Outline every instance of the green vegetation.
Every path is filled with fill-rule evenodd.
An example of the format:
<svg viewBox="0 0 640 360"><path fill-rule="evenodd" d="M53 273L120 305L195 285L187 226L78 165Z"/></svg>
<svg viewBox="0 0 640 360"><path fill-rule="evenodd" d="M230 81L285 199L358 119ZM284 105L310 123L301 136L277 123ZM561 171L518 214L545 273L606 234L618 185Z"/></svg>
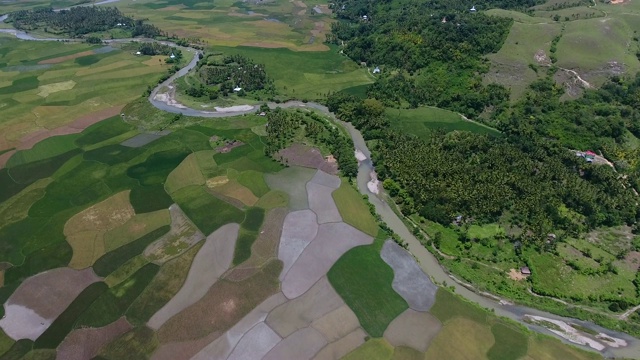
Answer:
<svg viewBox="0 0 640 360"><path fill-rule="evenodd" d="M159 266L154 264L147 264L137 271L129 278L100 295L91 305L87 310L85 310L75 323L75 328L90 327L98 327L105 326L115 321L126 313L126 311L152 280L159 270Z"/></svg>
<svg viewBox="0 0 640 360"><path fill-rule="evenodd" d="M257 197L262 197L267 194L270 190L265 181L262 173L252 170L248 170L239 174L237 181L242 185L250 189L253 194Z"/></svg>
<svg viewBox="0 0 640 360"><path fill-rule="evenodd" d="M344 222L351 225L369 235L376 236L378 232L379 228L375 220L371 214L365 202L360 194L352 186L346 179L343 179L340 187L331 194Z"/></svg>
<svg viewBox="0 0 640 360"><path fill-rule="evenodd" d="M130 201L137 214L146 213L166 209L174 202L165 190L163 184L154 184L156 185L144 186L139 185L132 187L130 195Z"/></svg>
<svg viewBox="0 0 640 360"><path fill-rule="evenodd" d="M251 254L251 247L259 235L258 231L262 225L265 215L265 209L257 207L253 207L246 210L245 219L241 225L241 229L237 240L234 254L233 263L235 265L239 264L250 258Z"/></svg>
<svg viewBox="0 0 640 360"><path fill-rule="evenodd" d="M10 158L5 167L11 168L20 165L50 158L72 151L76 148L74 141L80 136L77 134L70 134L72 135L57 136L46 139L34 145L31 149L18 151Z"/></svg>
<svg viewBox="0 0 640 360"><path fill-rule="evenodd" d="M8 351L0 356L0 359L5 360L20 360L30 351L31 351L34 345L34 342L28 339L21 339L14 343Z"/></svg>
<svg viewBox="0 0 640 360"><path fill-rule="evenodd" d="M210 194L201 186L190 186L181 189L172 195L174 200L201 231L206 235L210 234L223 225L232 222L241 223L244 218L243 212L235 207L217 198ZM215 209L215 216L212 216L212 209Z"/></svg>
<svg viewBox="0 0 640 360"><path fill-rule="evenodd" d="M445 131L467 131L480 134L499 135L498 131L485 125L465 120L459 115L453 112L443 109L428 107L421 107L416 109L387 109L386 114L392 129L405 133L414 135L420 138L427 139L435 131L441 129Z"/></svg>
<svg viewBox="0 0 640 360"><path fill-rule="evenodd" d="M9 350L16 342L7 335L4 331L0 330L0 355L7 353Z"/></svg>
<svg viewBox="0 0 640 360"><path fill-rule="evenodd" d="M178 292L187 276L193 260L202 245L202 241L178 257L169 261L161 267L158 273L144 290L129 307L126 313L128 320L135 325L143 325L159 310Z"/></svg>
<svg viewBox="0 0 640 360"><path fill-rule="evenodd" d="M59 315L41 336L35 341L34 348L44 348L55 349L63 341L66 336L72 329L77 319L99 298L108 290L108 286L102 282L98 282L90 285L81 292L60 316Z"/></svg>
<svg viewBox="0 0 640 360"><path fill-rule="evenodd" d="M433 307L431 308L430 313L440 320L443 324L452 319L458 317L462 317L484 325L487 321L487 313L476 305L466 301L454 294L442 288L439 288L436 294L436 301Z"/></svg>
<svg viewBox="0 0 640 360"><path fill-rule="evenodd" d="M158 152L153 154L144 162L128 169L127 175L135 179L139 180L140 184L144 186L162 184L164 182L171 171L179 165L189 154L187 150L179 149L175 149Z"/></svg>
<svg viewBox="0 0 640 360"><path fill-rule="evenodd" d="M158 339L153 330L145 326L141 326L135 328L121 336L101 349L100 356L101 359L116 360L133 360L150 358L153 352L159 345Z"/></svg>
<svg viewBox="0 0 640 360"><path fill-rule="evenodd" d="M160 35L161 31L157 28L148 24L144 24L142 20L135 20L122 14L117 8L87 6L85 7L73 7L69 10L55 11L51 8L43 8L32 10L23 10L10 14L8 21L12 23L15 28L22 30L35 30L43 28L45 32L52 32L58 34L66 34L72 37L78 37L89 33L109 30L115 28L120 24L125 23L124 27L131 31L130 38L141 35L152 38Z"/></svg>
<svg viewBox="0 0 640 360"><path fill-rule="evenodd" d="M98 259L93 266L95 273L104 277L110 274L131 259L142 253L146 247L163 235L169 232L171 227L168 224L152 231L145 235L125 245L119 247L114 250L107 253Z"/></svg>
<svg viewBox="0 0 640 360"><path fill-rule="evenodd" d="M364 330L373 337L381 337L390 322L401 313L408 308L406 301L394 291L391 285L394 277L393 271L380 257L379 252L374 245L357 247L350 250L341 257L328 272L328 279L336 290L354 312L358 318Z"/></svg>
<svg viewBox="0 0 640 360"><path fill-rule="evenodd" d="M491 331L496 341L487 354L488 360L515 360L523 358L527 354L528 348L528 338L522 331L504 323L498 322L491 327Z"/></svg>
<svg viewBox="0 0 640 360"><path fill-rule="evenodd" d="M391 360L394 352L393 348L387 341L382 338L377 339L371 339L367 341L362 345L345 356L343 359L348 360L370 359L373 360Z"/></svg>

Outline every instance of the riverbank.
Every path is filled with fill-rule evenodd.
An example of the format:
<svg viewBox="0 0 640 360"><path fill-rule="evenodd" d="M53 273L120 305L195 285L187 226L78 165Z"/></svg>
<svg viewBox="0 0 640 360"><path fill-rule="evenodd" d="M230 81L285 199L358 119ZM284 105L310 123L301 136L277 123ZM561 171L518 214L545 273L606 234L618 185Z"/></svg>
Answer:
<svg viewBox="0 0 640 360"><path fill-rule="evenodd" d="M614 340L617 345L626 342L627 346L613 347L603 341L593 347L605 356L626 357L637 357L640 352L640 341L626 334L605 329L589 322L557 316L549 313L526 307L511 304L499 298L478 293L461 283L454 283L450 285L452 277L441 267L438 261L409 230L382 195L375 192L380 188L376 186L371 186L372 180L371 174L375 172L374 165L371 161L371 154L360 132L349 124L338 121L332 113L324 106L318 103L295 101L290 101L283 103L268 103L269 108L305 108L317 110L329 116L348 131L352 139L361 159L358 175L358 187L361 193L369 196L369 201L375 206L376 211L387 225L407 243L408 249L418 260L422 269L438 283L446 284L454 288L458 294L493 311L498 315L510 318L523 324L532 330L555 336L560 335L539 324L532 324L525 321L526 316L534 316L570 324L576 324L583 328ZM231 117L256 112L259 107L248 105L240 109L229 109L232 111L204 111L176 105L156 98L160 90L171 85L174 80L186 74L190 70L196 66L198 61L197 50L188 48L187 51L193 53L193 57L189 64L152 90L148 100L152 105L160 110L172 113L196 117L219 118ZM584 346L592 341L582 343L560 336L567 342ZM156 41L148 39L121 39L116 42L137 41ZM46 39L50 41L58 41L63 39ZM15 31L14 35L18 36L19 32ZM588 337L587 333L580 335ZM35 39L23 38L27 40Z"/></svg>

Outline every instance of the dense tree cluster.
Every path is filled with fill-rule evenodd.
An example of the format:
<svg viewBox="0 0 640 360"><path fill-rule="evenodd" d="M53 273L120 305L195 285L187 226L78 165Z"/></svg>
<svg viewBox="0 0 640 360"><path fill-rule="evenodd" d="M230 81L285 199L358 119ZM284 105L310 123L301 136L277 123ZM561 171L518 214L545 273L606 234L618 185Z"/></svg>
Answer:
<svg viewBox="0 0 640 360"><path fill-rule="evenodd" d="M173 53L175 57L182 57L182 53L179 49L163 44L156 42L145 42L140 44L138 51L140 51L142 55L154 56L155 55L162 55L169 56Z"/></svg>
<svg viewBox="0 0 640 360"><path fill-rule="evenodd" d="M343 175L351 178L357 176L358 165L353 154L353 144L347 136L339 131L336 127L330 124L314 113L306 113L299 111L289 111L279 108L267 112L267 144L265 151L268 155L272 155L292 144L294 140L306 137L314 143L328 148L337 160L341 171Z"/></svg>
<svg viewBox="0 0 640 360"><path fill-rule="evenodd" d="M113 7L80 6L65 10L54 11L53 8L43 8L31 10L23 10L12 13L9 16L8 21L13 23L14 27L21 30L30 30L43 29L48 32L61 33L67 34L72 37L79 37L85 34L119 28L130 30L133 37L142 36L153 38L161 34L160 29L141 20L136 20L121 13L117 8Z"/></svg>
<svg viewBox="0 0 640 360"><path fill-rule="evenodd" d="M638 217L637 199L628 181L624 180L609 166L592 166L557 142L534 133L513 133L503 137L492 137L463 132L433 134L427 141L405 134L398 134L386 129L388 122L383 115L373 116L380 102L372 99L362 100L337 92L328 98L327 104L342 120L349 121L362 130L366 139L377 139L374 154L380 177L390 179L385 184L407 214L418 212L426 218L447 225L458 215L481 222L492 222L509 213L513 223L529 230L530 240L544 240L547 233L560 229L578 233L599 226L609 226L634 223Z"/></svg>
<svg viewBox="0 0 640 360"><path fill-rule="evenodd" d="M225 94L238 87L247 92L266 89L274 91L273 81L267 76L264 65L255 63L249 58L239 55L232 55L219 58L219 56L208 56L200 62L198 72L205 85L219 85L221 93Z"/></svg>
<svg viewBox="0 0 640 360"><path fill-rule="evenodd" d="M333 24L330 40L343 46L343 52L356 61L364 62L369 66L385 65L385 70L378 76L378 80L369 90L369 96L384 100L387 105L407 103L412 106L429 105L452 109L473 117L487 110L498 112L505 106L509 94L505 88L499 85L483 85L480 75L488 70L488 64L482 57L486 54L499 51L512 25L512 19L488 16L482 12L470 11L474 3L457 1L452 2L440 0L426 2L414 0L399 2L376 2L365 0L361 1L338 1L334 8L340 21ZM522 8L534 5L535 1L490 1L481 7Z"/></svg>

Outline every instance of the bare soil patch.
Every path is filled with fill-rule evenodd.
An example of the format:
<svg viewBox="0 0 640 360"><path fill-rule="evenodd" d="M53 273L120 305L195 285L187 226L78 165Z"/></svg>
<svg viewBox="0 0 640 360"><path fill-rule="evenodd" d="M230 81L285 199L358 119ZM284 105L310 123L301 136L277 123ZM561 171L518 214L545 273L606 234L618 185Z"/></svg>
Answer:
<svg viewBox="0 0 640 360"><path fill-rule="evenodd" d="M82 360L91 359L98 355L100 349L107 344L133 328L127 321L125 317L121 317L120 319L106 326L99 328L88 328L75 330L68 335L60 345L57 350L57 359L74 360Z"/></svg>
<svg viewBox="0 0 640 360"><path fill-rule="evenodd" d="M310 182L306 185L309 201L310 209L317 214L319 224L342 222L342 218L338 209L333 199L332 194L335 189L330 187Z"/></svg>
<svg viewBox="0 0 640 360"><path fill-rule="evenodd" d="M209 187L210 192L216 193L223 196L228 197L235 199L239 201L243 204L249 206L253 206L259 199L246 187L242 185L235 180L231 180L222 185L215 186L213 187ZM209 183L207 181L207 186Z"/></svg>
<svg viewBox="0 0 640 360"><path fill-rule="evenodd" d="M280 292L279 292L267 299L260 304L244 317L223 335L201 350L197 355L192 358L195 360L226 359L231 353L240 340L253 328L258 324L263 322L266 318L270 311L279 305L287 301L286 297Z"/></svg>
<svg viewBox="0 0 640 360"><path fill-rule="evenodd" d="M517 270L512 268L512 270L511 268L508 275L512 280L519 281L524 280L528 277L527 276L522 274L521 272Z"/></svg>
<svg viewBox="0 0 640 360"><path fill-rule="evenodd" d="M262 322L258 324L247 333L237 345L227 360L261 359L275 346L282 340L269 326Z"/></svg>
<svg viewBox="0 0 640 360"><path fill-rule="evenodd" d="M368 335L361 329L359 328L344 337L325 346L313 359L316 360L329 360L340 359L363 344Z"/></svg>
<svg viewBox="0 0 640 360"><path fill-rule="evenodd" d="M158 264L162 264L180 255L205 238L204 234L198 230L177 204L172 204L169 209L171 220L171 228L170 232L166 234L146 248L143 255L153 262Z"/></svg>
<svg viewBox="0 0 640 360"><path fill-rule="evenodd" d="M316 214L309 210L300 210L302 211L291 212L285 217L278 252L278 258L283 261L283 271L280 277L281 281L283 279L303 251L313 240L316 236L318 231L318 226Z"/></svg>
<svg viewBox="0 0 640 360"><path fill-rule="evenodd" d="M92 55L94 54L94 51L90 50L89 51L85 51L69 55L53 58L40 61L38 64L56 64L82 57Z"/></svg>
<svg viewBox="0 0 640 360"><path fill-rule="evenodd" d="M384 334L385 339L394 346L407 346L424 353L433 339L439 332L442 326L439 320L429 313L423 312L418 312L411 309L408 309L390 323Z"/></svg>
<svg viewBox="0 0 640 360"><path fill-rule="evenodd" d="M268 264L258 273L245 281L235 282L220 280L213 285L202 299L173 317L162 326L158 332L159 339L163 343L201 338L215 332L224 332L253 310L255 306L277 292L279 287L278 276L282 268L281 262L273 261Z"/></svg>
<svg viewBox="0 0 640 360"><path fill-rule="evenodd" d="M422 270L412 255L392 240L387 240L384 244L381 253L381 258L394 270L394 278L392 286L395 291L404 298L412 309L419 311L427 311L434 305L437 288L431 280Z"/></svg>
<svg viewBox="0 0 640 360"><path fill-rule="evenodd" d="M286 148L279 151L273 156L277 159L286 160L287 164L292 165L296 165L311 168L319 169L327 173L335 175L338 171L338 164L334 162L331 162L324 158L321 153L317 148L299 144L294 144Z"/></svg>
<svg viewBox="0 0 640 360"><path fill-rule="evenodd" d="M95 282L100 281L100 277L95 274L91 268L80 270L76 270L68 268L58 268L41 273L26 279L16 290L6 302L10 304L17 304L28 307L33 310L41 316L50 319L54 319L63 312L66 308L86 287Z"/></svg>
<svg viewBox="0 0 640 360"><path fill-rule="evenodd" d="M91 125L119 114L124 105L111 106L112 107L93 112L77 119L71 123L61 127L53 129L45 129L36 131L22 137L17 147L18 150L30 149L37 143L47 138L55 136L79 133Z"/></svg>
<svg viewBox="0 0 640 360"><path fill-rule="evenodd" d="M266 323L270 325L281 337L287 337L298 330L309 326L316 320L321 318L328 313L339 308L345 304L342 298L338 295L325 277L323 277L307 292L303 295L299 297L281 305L273 310L266 319Z"/></svg>
<svg viewBox="0 0 640 360"><path fill-rule="evenodd" d="M192 305L197 303L207 292L218 279L229 267L232 261L236 242L240 226L232 223L223 226L207 237L206 241L194 259L191 268L183 286L173 298L149 320L148 326L157 330L171 318L175 315ZM181 340L194 339L208 334L209 333L196 337L192 337L182 338Z"/></svg>
<svg viewBox="0 0 640 360"><path fill-rule="evenodd" d="M303 294L313 286L321 277L325 275L334 263L346 252L355 246L371 244L373 242L373 238L347 224L341 222L339 223L333 223L323 224L319 226L318 234L314 240L307 246L286 275L282 282L282 291L288 298L293 299Z"/></svg>
<svg viewBox="0 0 640 360"><path fill-rule="evenodd" d="M341 181L339 177L325 172L319 169L314 176L309 182L316 184L321 185L335 189L339 188L341 184Z"/></svg>
<svg viewBox="0 0 640 360"><path fill-rule="evenodd" d="M632 251L627 254L627 255L624 260L626 264L629 268L637 271L640 267L640 252L636 251Z"/></svg>
<svg viewBox="0 0 640 360"><path fill-rule="evenodd" d="M299 359L310 359L328 343L320 332L313 328L308 327L297 331L285 339L280 342L267 353L263 360Z"/></svg>

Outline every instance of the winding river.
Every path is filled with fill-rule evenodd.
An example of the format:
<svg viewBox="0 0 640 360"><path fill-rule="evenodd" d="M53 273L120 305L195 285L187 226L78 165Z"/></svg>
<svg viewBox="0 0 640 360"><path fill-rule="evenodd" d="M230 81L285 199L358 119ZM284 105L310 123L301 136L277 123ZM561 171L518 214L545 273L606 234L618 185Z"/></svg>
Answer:
<svg viewBox="0 0 640 360"><path fill-rule="evenodd" d="M350 124L339 121L325 106L313 102L290 101L283 103L268 103L270 108L282 107L287 108L311 108L319 111L329 116L337 123L343 126L348 132L353 140L356 149L366 156L366 160L360 162L357 180L358 187L361 193L369 196L369 200L375 207L376 211L392 230L408 243L408 249L416 258L425 272L437 283L445 282L449 286L453 286L458 294L486 308L494 311L498 315L517 321L534 331L558 336L542 326L533 325L524 321L524 316L539 316L550 320L576 324L602 334L625 341L627 346L613 347L601 341L604 348L599 350L604 356L634 358L640 357L640 340L632 337L627 334L606 329L591 322L568 318L531 308L498 301L497 297L493 298L481 295L454 281L444 270L436 259L407 228L383 197L370 191L367 184L371 179L371 174L374 170L374 165L370 159L370 152L360 132ZM207 111L190 108L180 104L165 99L157 96L170 87L175 79L185 75L196 66L199 59L197 50L190 48L181 48L186 51L193 54L192 60L184 67L154 89L149 97L149 101L157 108L161 110L186 116L216 118L229 117L246 114L255 113L259 106L247 105L239 108L222 109L218 111ZM1 33L9 33L23 40L54 41L63 41L67 39L46 39L36 38L22 31L11 29L0 29ZM119 39L117 40L108 40L105 42L154 41L147 39ZM576 345L575 341L571 342L565 337L559 336L563 341ZM172 46L178 46L170 42L162 42ZM113 2L118 0L107 0L101 3ZM4 21L5 17L0 17L0 21ZM585 344L581 346L588 348Z"/></svg>

